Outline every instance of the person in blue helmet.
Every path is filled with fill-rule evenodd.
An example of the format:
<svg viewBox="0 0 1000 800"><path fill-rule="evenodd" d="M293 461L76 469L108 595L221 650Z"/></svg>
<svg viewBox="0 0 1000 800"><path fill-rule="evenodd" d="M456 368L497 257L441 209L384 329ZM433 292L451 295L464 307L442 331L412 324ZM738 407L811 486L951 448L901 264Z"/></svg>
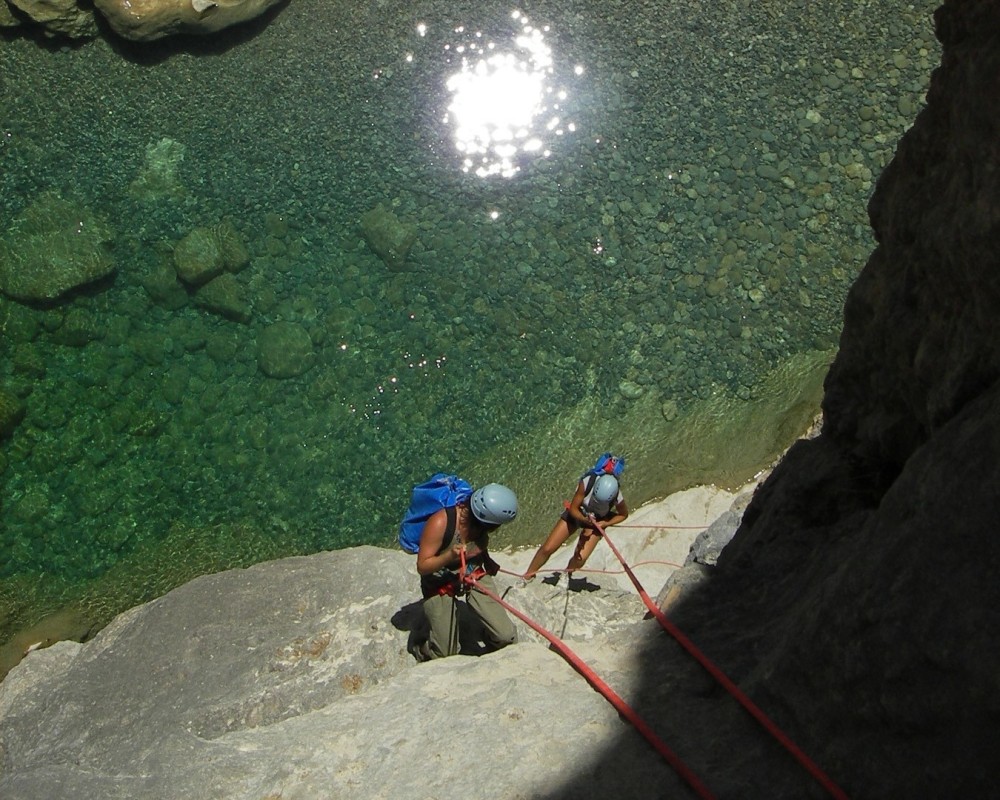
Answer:
<svg viewBox="0 0 1000 800"><path fill-rule="evenodd" d="M579 529L580 534L573 554L565 570L571 573L583 567L603 535L604 529L622 522L629 516L629 509L620 489L619 478L625 466L625 459L605 452L597 461L595 466L581 476L573 496L546 539L538 549L523 577L526 581L530 581L567 539Z"/></svg>
<svg viewBox="0 0 1000 800"><path fill-rule="evenodd" d="M440 509L429 517L422 531L417 556L417 570L420 576L424 611L430 628L428 639L415 644L413 652L417 660L424 661L457 654L460 648L458 618L458 598L464 595L468 608L481 620L485 633L485 643L489 649L498 649L516 642L516 629L503 607L490 597L474 590L466 593L460 575L463 552L467 574L474 574L481 585L496 592L494 578L500 567L488 554L489 534L505 522L511 521L516 517L518 506L516 495L507 486L491 483L473 492L469 498L455 506Z"/></svg>

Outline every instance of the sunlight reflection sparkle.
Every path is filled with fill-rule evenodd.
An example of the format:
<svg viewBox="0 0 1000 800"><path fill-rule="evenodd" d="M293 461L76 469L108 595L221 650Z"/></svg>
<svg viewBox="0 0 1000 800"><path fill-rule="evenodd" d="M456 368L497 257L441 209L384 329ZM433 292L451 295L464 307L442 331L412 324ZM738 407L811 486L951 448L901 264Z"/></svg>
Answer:
<svg viewBox="0 0 1000 800"><path fill-rule="evenodd" d="M544 29L535 28L523 13L515 10L511 16L518 28L508 44L485 41L481 32L476 32L468 39L446 50L460 55L460 69L445 81L452 98L443 121L452 126L455 146L462 157L462 170L483 177L498 175L509 178L520 170L519 157L549 156L544 139L574 129L563 124L559 113L561 104L568 96L564 89L552 86L553 60L551 48L544 41ZM466 27L460 26L455 32L464 35Z"/></svg>

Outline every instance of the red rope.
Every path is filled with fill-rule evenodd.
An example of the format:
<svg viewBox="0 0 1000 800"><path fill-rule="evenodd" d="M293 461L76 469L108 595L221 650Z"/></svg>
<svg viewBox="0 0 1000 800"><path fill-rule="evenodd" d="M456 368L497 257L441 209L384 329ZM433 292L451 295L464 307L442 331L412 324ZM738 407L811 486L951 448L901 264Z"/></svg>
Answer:
<svg viewBox="0 0 1000 800"><path fill-rule="evenodd" d="M662 611L650 598L610 538L604 530L604 538L622 565L649 611L656 617L662 627L722 685L827 791L832 796L840 800L848 800L848 796L754 703L747 695L695 646L693 642L670 621Z"/></svg>
<svg viewBox="0 0 1000 800"><path fill-rule="evenodd" d="M489 597L520 619L541 635L599 692L608 700L623 717L633 725L636 729L703 800L715 800L714 796L697 776L655 733L635 711L602 679L577 655L560 639L504 600L494 592L478 584L474 577L466 576L465 557L463 552L460 559L462 580L475 590Z"/></svg>

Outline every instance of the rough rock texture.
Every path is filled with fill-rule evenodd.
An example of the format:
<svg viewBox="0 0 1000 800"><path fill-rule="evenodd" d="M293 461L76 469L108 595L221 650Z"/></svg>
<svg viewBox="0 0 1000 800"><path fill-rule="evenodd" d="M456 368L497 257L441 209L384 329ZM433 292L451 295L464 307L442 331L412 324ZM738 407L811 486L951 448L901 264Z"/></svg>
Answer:
<svg viewBox="0 0 1000 800"><path fill-rule="evenodd" d="M997 334L1000 279L1000 3L962 0L946 4L936 14L937 33L944 46L942 67L934 73L926 107L899 145L897 156L879 180L869 211L879 245L849 296L840 351L826 382L824 433L816 440L797 444L757 494L712 580L681 608L679 618L712 652L726 653L723 666L788 727L854 798L992 797L1000 780L995 733L999 722L1000 586L996 576L1000 545L995 525L1000 513L1000 338Z"/></svg>
<svg viewBox="0 0 1000 800"><path fill-rule="evenodd" d="M81 8L75 0L6 0L12 5L17 8L45 31L47 35L62 36L75 39L92 37L97 34L97 26L92 11L87 8Z"/></svg>
<svg viewBox="0 0 1000 800"><path fill-rule="evenodd" d="M148 41L179 33L210 33L255 18L280 0L94 0L94 5L107 20L115 32L125 38L137 41Z"/></svg>
<svg viewBox="0 0 1000 800"><path fill-rule="evenodd" d="M116 270L110 249L114 233L104 219L78 203L63 198L54 192L47 192L35 199L15 220L0 242L0 290L14 298L27 301L52 301L73 289L107 277Z"/></svg>
<svg viewBox="0 0 1000 800"><path fill-rule="evenodd" d="M474 764L475 780L507 797L542 796L566 774L587 766L592 749L627 730L615 712L565 661L539 644L539 637L520 624L521 644L480 658L459 657L417 666L406 650L410 631L420 624L412 555L366 547L274 562L199 578L159 599L123 614L86 645L65 642L31 653L0 685L0 797L33 798L187 798L442 797L466 780ZM572 592L540 583L515 589L501 576L505 594L543 624L559 632L622 693L627 693L642 676L631 653L652 634L635 595L608 588ZM618 769L595 781L595 789L626 797L659 797L661 788L682 792L678 778L634 732ZM466 626L463 646L477 653L476 628Z"/></svg>
<svg viewBox="0 0 1000 800"><path fill-rule="evenodd" d="M897 155L880 180L868 210L879 245L847 299L841 352L828 377L826 407L828 433L854 456L879 469L882 486L892 481L911 454L1000 376L1000 337L996 336L1000 275L1000 63L1000 10L995 2L967 1L946 4L936 16L937 32L944 46L942 67L935 73L928 94L928 106L899 145Z"/></svg>
<svg viewBox="0 0 1000 800"><path fill-rule="evenodd" d="M751 496L749 490L735 500L731 508L721 515L696 537L682 566L671 574L656 598L656 604L662 610L672 612L676 605L690 596L697 586L710 579L713 571L722 552L732 539L740 525L746 508Z"/></svg>

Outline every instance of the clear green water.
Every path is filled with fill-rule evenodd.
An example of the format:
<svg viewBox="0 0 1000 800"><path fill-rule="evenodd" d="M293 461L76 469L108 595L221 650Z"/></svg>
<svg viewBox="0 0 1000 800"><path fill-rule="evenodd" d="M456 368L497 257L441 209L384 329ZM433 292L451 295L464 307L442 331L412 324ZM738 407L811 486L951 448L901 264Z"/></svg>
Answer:
<svg viewBox="0 0 1000 800"><path fill-rule="evenodd" d="M536 2L524 10L552 53L545 84L566 95L537 120L543 151L516 159L517 174L482 178L460 168L446 79L458 69L460 46L491 41L502 51L523 28L506 3L294 1L261 24L208 41L188 40L140 48L95 41L72 47L47 46L14 35L0 41L0 236L32 201L52 189L102 215L114 229L115 282L44 309L0 298L0 387L23 398L27 417L0 446L0 625L8 631L65 602L81 602L101 618L200 572L286 554L391 541L411 484L440 469L508 483L522 494L523 518L509 533L513 541L536 541L573 477L602 449L631 455L633 503L693 482L742 481L785 445L816 409L818 381L837 341L844 297L872 247L865 209L875 179L918 110L938 51L931 32L932 2ZM231 221L251 252L251 265L236 277L254 309L248 324L228 321L190 303L172 310L154 302L144 284L192 227ZM300 378L270 379L257 369L257 336L276 320L304 327L314 343L315 365ZM390 271L363 240L358 220L381 203L418 231L405 270ZM161 157L184 152L174 174L151 168L146 151L166 139Z"/></svg>

